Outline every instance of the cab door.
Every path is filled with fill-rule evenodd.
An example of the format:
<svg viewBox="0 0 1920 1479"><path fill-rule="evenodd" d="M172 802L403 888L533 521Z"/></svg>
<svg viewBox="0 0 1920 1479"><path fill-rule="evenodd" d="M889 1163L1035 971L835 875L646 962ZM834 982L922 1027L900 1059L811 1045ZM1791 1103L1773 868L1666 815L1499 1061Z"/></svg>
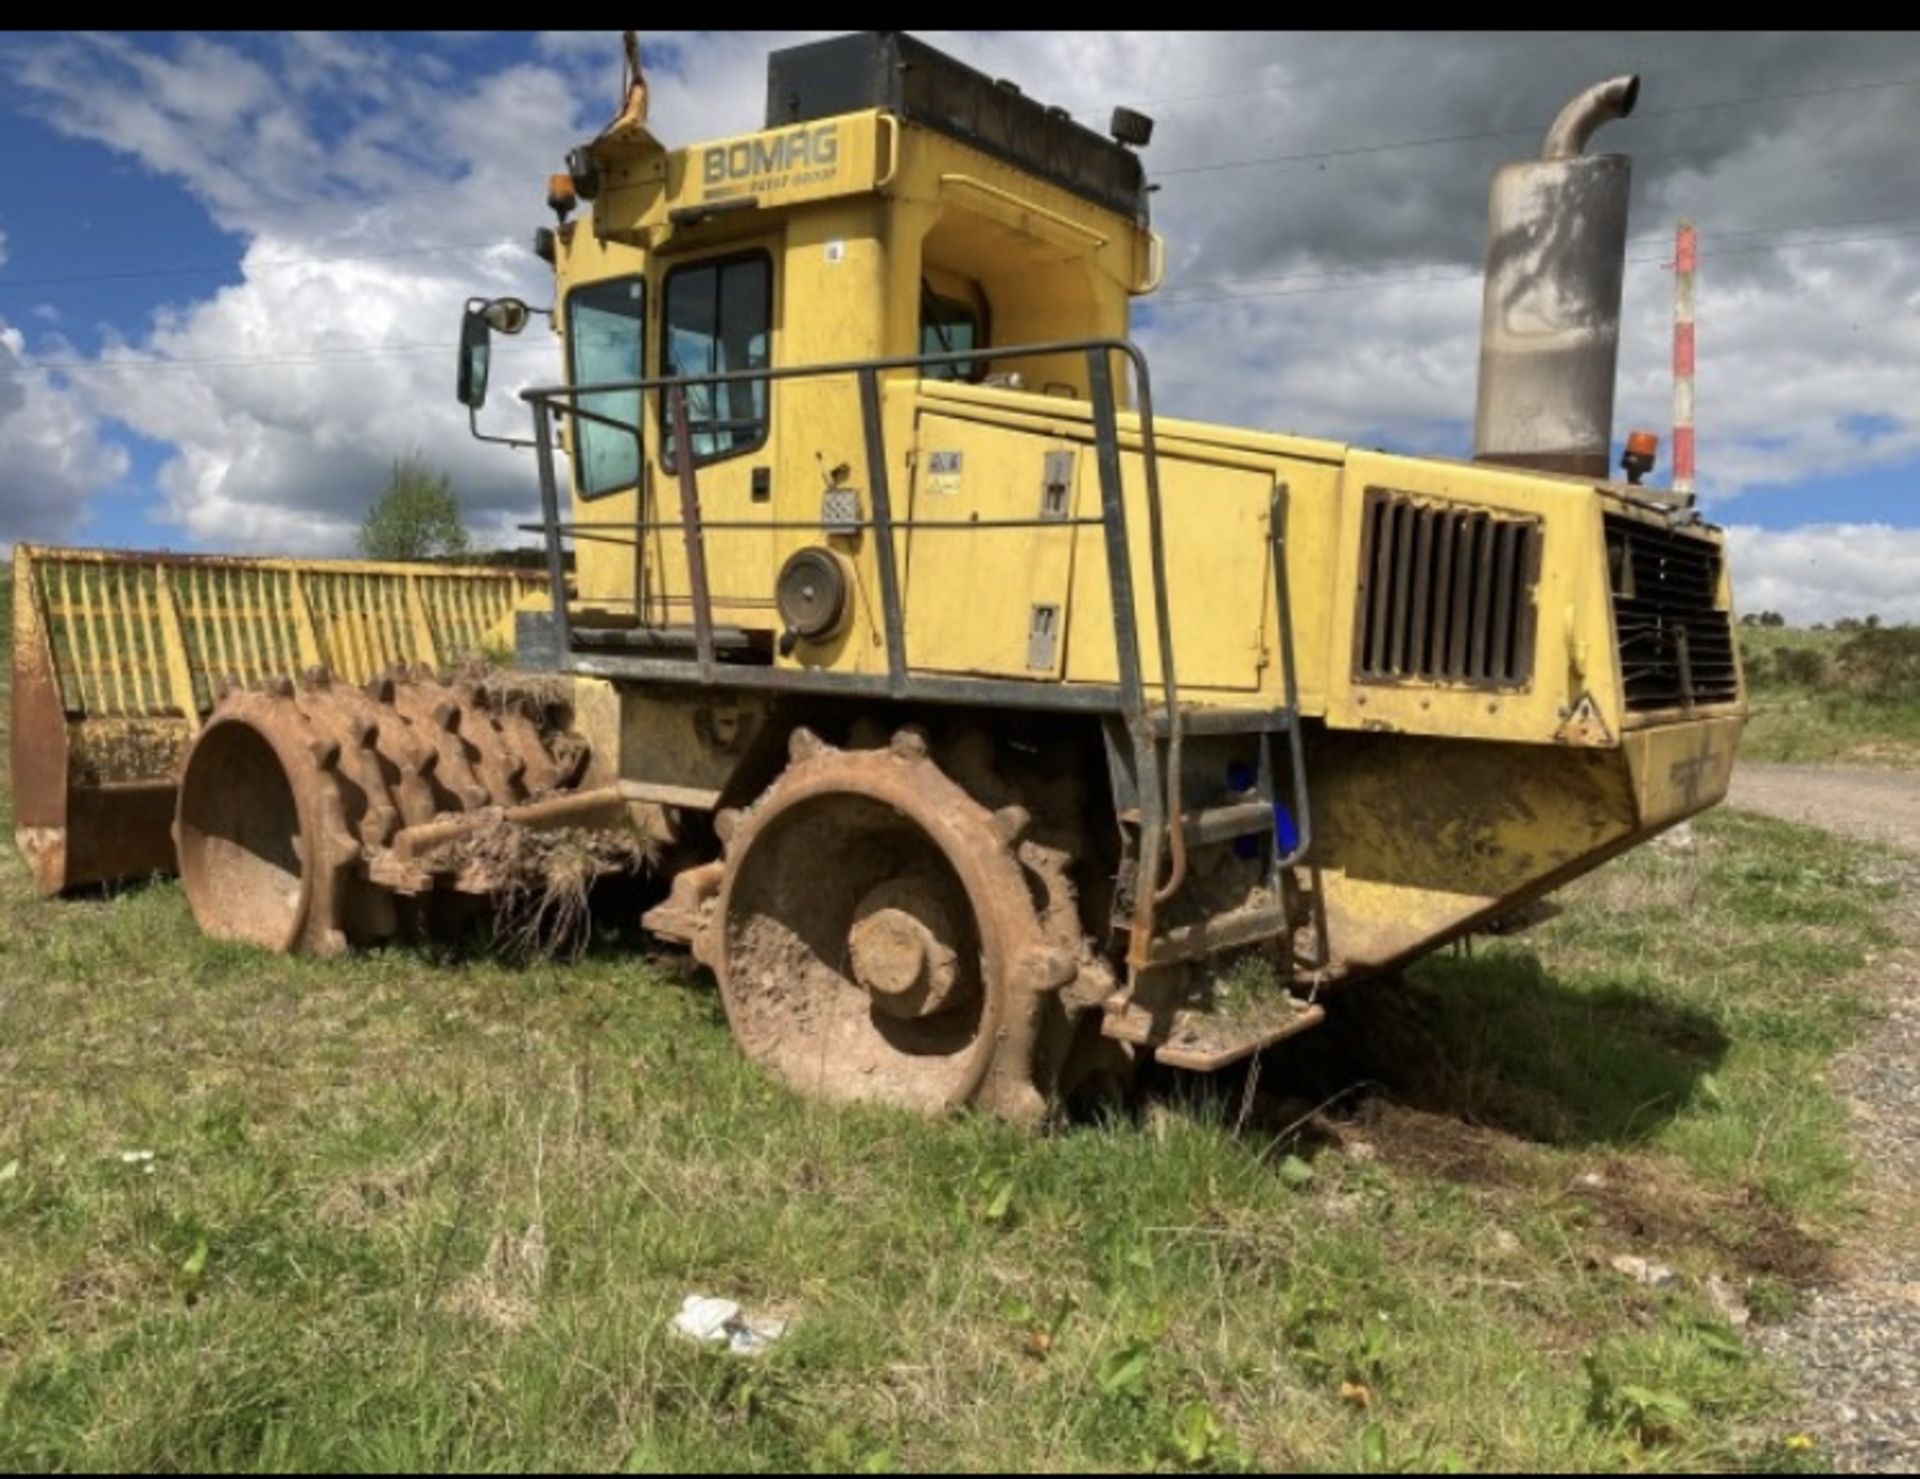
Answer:
<svg viewBox="0 0 1920 1479"><path fill-rule="evenodd" d="M572 510L577 578L576 620L616 624L633 619L640 561L630 531L640 517L643 427L640 391L622 390L583 394L578 401L579 417L563 417L561 427L572 470ZM642 378L649 297L644 265L629 254L600 276L581 276L569 287L559 311L570 385L634 382Z"/></svg>
<svg viewBox="0 0 1920 1479"><path fill-rule="evenodd" d="M772 624L772 470L776 465L771 397L778 392L772 382L761 380L689 385L686 395L688 449L678 445L667 392L657 395L656 468L645 511L647 562L645 616L649 624L688 628L693 620L685 540L681 527L683 450L694 471L705 538L707 577L716 626L765 629ZM776 319L774 254L767 245L733 246L709 255L675 259L662 274L658 298L659 364L662 376L688 377L770 367Z"/></svg>

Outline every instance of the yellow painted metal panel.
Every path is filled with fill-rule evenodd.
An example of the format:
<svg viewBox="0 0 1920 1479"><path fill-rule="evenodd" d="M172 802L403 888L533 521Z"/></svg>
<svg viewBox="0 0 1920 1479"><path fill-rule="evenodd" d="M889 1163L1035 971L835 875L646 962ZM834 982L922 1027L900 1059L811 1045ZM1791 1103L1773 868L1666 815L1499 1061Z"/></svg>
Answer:
<svg viewBox="0 0 1920 1479"><path fill-rule="evenodd" d="M917 670L1056 680L1064 669L1070 620L1068 599L1075 549L1074 528L1064 523L1056 528L915 528L909 537L905 609L908 658ZM1060 508L1062 518L1074 516L1081 483L1072 466L1087 460L1070 441L1002 432L949 417L923 416L918 429L911 507L912 520L946 523L1034 519L1040 515L1047 455L1060 452L1068 461L1068 479Z"/></svg>
<svg viewBox="0 0 1920 1479"><path fill-rule="evenodd" d="M200 719L173 572L163 565L154 567L158 598L158 631L167 669L169 706L188 720L190 729L197 731Z"/></svg>
<svg viewBox="0 0 1920 1479"><path fill-rule="evenodd" d="M1269 513L1275 481L1271 471L1213 465L1162 453L1159 468L1168 606L1174 637L1174 669L1181 691L1254 692L1275 660L1270 633L1273 583L1268 541ZM1078 530L1080 549L1075 568L1068 677L1077 682L1114 682L1117 678L1109 572L1102 529L1089 526ZM1143 456L1129 451L1121 459L1143 678L1155 693L1162 681L1158 618L1155 606ZM1096 510L1099 505L1098 470L1089 454L1083 476L1089 483L1082 504Z"/></svg>
<svg viewBox="0 0 1920 1479"><path fill-rule="evenodd" d="M1590 485L1478 464L1394 456L1355 449L1348 455L1336 564L1343 578L1331 598L1328 721L1337 727L1552 743L1584 696L1591 696L1610 742L1620 731L1620 701L1607 659L1612 649L1612 619L1605 583L1606 569L1598 502ZM1387 489L1464 508L1533 515L1541 522L1541 557L1532 599L1536 629L1531 676L1519 687L1491 688L1463 683L1379 683L1357 679L1354 637L1359 620L1364 498L1370 488Z"/></svg>
<svg viewBox="0 0 1920 1479"><path fill-rule="evenodd" d="M1729 786L1738 742L1746 722L1745 714L1632 730L1623 741L1634 777L1636 800L1643 827L1655 827L1669 824L1723 799Z"/></svg>

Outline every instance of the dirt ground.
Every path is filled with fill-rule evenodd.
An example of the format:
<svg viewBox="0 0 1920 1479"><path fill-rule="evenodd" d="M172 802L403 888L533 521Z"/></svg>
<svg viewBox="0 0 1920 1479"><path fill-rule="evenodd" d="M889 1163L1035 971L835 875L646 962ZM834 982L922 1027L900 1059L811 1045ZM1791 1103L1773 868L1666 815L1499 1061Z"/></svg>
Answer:
<svg viewBox="0 0 1920 1479"><path fill-rule="evenodd" d="M1748 765L1739 768L1729 804L1898 848L1902 858L1889 867L1903 888L1894 920L1904 943L1877 963L1886 1016L1863 1043L1844 1058L1836 1070L1854 1113L1854 1134L1869 1174L1867 1224L1832 1285L1815 1294L1804 1314L1765 1336L1770 1350L1801 1368L1806 1404L1805 1421L1840 1470L1859 1472L1911 1472L1920 1466L1920 1163L1920 777L1910 773L1838 767Z"/></svg>

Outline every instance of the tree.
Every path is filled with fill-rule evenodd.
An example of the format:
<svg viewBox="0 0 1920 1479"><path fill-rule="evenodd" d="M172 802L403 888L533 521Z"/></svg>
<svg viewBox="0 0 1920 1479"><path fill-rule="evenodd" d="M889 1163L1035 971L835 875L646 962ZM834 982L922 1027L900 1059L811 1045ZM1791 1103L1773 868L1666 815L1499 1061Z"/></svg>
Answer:
<svg viewBox="0 0 1920 1479"><path fill-rule="evenodd" d="M416 455L396 459L387 485L367 513L356 539L363 555L374 560L416 560L467 553L470 539L461 519L459 504L447 474L435 471Z"/></svg>

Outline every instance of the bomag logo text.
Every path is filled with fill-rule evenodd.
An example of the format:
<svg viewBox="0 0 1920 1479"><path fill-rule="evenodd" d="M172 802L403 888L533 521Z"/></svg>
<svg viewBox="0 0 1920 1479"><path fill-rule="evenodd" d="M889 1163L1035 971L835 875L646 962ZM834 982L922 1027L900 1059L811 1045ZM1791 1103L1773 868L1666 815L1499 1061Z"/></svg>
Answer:
<svg viewBox="0 0 1920 1479"><path fill-rule="evenodd" d="M708 198L790 189L831 179L837 171L838 124L824 124L707 148L702 151L702 182Z"/></svg>

